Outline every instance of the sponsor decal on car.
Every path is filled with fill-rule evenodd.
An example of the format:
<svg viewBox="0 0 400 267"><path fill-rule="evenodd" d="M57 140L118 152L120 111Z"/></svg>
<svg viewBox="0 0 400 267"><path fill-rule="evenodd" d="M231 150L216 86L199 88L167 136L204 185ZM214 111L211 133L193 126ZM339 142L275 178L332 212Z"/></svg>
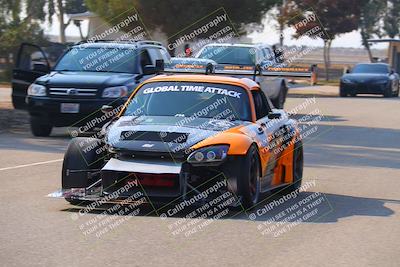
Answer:
<svg viewBox="0 0 400 267"><path fill-rule="evenodd" d="M229 90L215 87L195 86L187 85L175 85L173 86L164 86L152 87L146 88L143 92L143 94L149 94L167 92L191 92L208 93L228 96L231 97L240 99L241 93L233 90Z"/></svg>

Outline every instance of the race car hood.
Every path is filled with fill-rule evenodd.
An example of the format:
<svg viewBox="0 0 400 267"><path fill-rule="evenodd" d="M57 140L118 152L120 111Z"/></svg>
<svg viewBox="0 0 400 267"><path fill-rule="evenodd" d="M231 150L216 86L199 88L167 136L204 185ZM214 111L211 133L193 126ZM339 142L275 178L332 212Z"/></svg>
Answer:
<svg viewBox="0 0 400 267"><path fill-rule="evenodd" d="M123 116L109 128L106 142L116 150L136 152L154 152L176 154L180 154L184 153L194 145L202 141L223 131L245 124L247 122L239 121L218 120L206 118L177 117L161 116L143 116L139 117L133 116Z"/></svg>
<svg viewBox="0 0 400 267"><path fill-rule="evenodd" d="M138 75L126 73L96 72L62 71L54 71L47 75L41 77L36 80L36 83L50 86L59 87L65 87L88 88L101 88L124 85L128 83L134 82L134 78Z"/></svg>

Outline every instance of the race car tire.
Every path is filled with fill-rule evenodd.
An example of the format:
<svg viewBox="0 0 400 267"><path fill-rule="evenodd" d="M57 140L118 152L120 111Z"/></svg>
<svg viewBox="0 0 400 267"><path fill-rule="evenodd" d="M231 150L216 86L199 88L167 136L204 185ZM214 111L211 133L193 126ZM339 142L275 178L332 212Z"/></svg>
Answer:
<svg viewBox="0 0 400 267"><path fill-rule="evenodd" d="M31 131L34 136L41 137L46 137L50 135L53 127L50 123L46 122L43 118L32 116L30 118L30 125Z"/></svg>
<svg viewBox="0 0 400 267"><path fill-rule="evenodd" d="M302 141L297 141L294 146L293 153L293 170L292 174L293 176L293 180L292 184L285 188L283 191L284 194L288 194L299 189L301 185L302 182L303 172L304 159L303 158L303 146Z"/></svg>
<svg viewBox="0 0 400 267"><path fill-rule="evenodd" d="M245 157L245 158L242 170L238 178L238 192L242 200L242 204L245 209L251 208L257 204L260 196L260 167L259 156L257 148L253 144L249 149Z"/></svg>
<svg viewBox="0 0 400 267"><path fill-rule="evenodd" d="M77 137L71 140L64 157L62 169L62 189L77 188L85 188L96 181L96 179L90 179L88 174L94 170L100 169L104 165L102 158L104 153L98 154L95 149L86 150L86 148L95 147L100 144L99 140L94 138ZM74 199L66 198L67 201L74 205L83 203L84 202ZM84 144L84 147L81 145ZM73 172L78 171L80 172Z"/></svg>
<svg viewBox="0 0 400 267"><path fill-rule="evenodd" d="M342 88L340 88L339 93L340 97L347 97L348 96L346 91Z"/></svg>
<svg viewBox="0 0 400 267"><path fill-rule="evenodd" d="M392 84L389 84L391 85L387 87L384 92L383 95L385 98L389 98L392 97L393 93L392 92Z"/></svg>

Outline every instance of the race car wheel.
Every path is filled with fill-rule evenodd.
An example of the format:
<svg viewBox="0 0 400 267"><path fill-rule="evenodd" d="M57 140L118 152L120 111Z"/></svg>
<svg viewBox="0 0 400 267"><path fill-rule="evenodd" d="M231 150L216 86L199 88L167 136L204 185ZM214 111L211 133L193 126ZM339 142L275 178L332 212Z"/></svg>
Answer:
<svg viewBox="0 0 400 267"><path fill-rule="evenodd" d="M249 148L249 149L246 155L243 168L241 172L240 177L238 177L238 188L239 194L242 198L242 204L245 209L250 208L257 204L259 199L260 193L260 175L259 158L258 151L254 145Z"/></svg>
<svg viewBox="0 0 400 267"><path fill-rule="evenodd" d="M300 188L302 182L303 172L304 159L303 158L303 146L301 141L299 141L295 143L293 153L293 180L292 184L287 187L283 190L285 195L286 194L290 193Z"/></svg>
<svg viewBox="0 0 400 267"><path fill-rule="evenodd" d="M78 137L71 140L64 157L62 169L62 189L77 188L85 188L94 183L98 179L94 178L88 178L90 177L89 173L101 168L104 163L102 159L105 153L98 153L98 149L101 143L98 139L92 138ZM66 198L67 201L74 205L81 204L82 201Z"/></svg>
<svg viewBox="0 0 400 267"><path fill-rule="evenodd" d="M52 125L44 120L43 119L43 118L31 116L30 119L30 125L31 131L34 136L42 137L46 137L49 136L52 130Z"/></svg>
<svg viewBox="0 0 400 267"><path fill-rule="evenodd" d="M339 93L340 97L347 97L347 95L346 91L342 88L341 87Z"/></svg>
<svg viewBox="0 0 400 267"><path fill-rule="evenodd" d="M392 97L393 93L392 94L392 89L393 87L391 83L385 90L383 95L385 98L389 98Z"/></svg>

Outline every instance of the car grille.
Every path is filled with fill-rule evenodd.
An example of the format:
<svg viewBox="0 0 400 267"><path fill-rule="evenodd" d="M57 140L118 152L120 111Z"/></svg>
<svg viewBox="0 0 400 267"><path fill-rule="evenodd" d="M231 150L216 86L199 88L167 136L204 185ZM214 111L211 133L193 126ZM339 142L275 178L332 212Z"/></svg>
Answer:
<svg viewBox="0 0 400 267"><path fill-rule="evenodd" d="M97 89L89 88L50 88L49 90L49 94L50 96L59 97L69 97L67 98L81 97L88 98L95 97L97 93Z"/></svg>
<svg viewBox="0 0 400 267"><path fill-rule="evenodd" d="M123 131L121 134L121 140L126 140L147 141L169 142L180 143L187 143L188 133L162 132L140 131Z"/></svg>

